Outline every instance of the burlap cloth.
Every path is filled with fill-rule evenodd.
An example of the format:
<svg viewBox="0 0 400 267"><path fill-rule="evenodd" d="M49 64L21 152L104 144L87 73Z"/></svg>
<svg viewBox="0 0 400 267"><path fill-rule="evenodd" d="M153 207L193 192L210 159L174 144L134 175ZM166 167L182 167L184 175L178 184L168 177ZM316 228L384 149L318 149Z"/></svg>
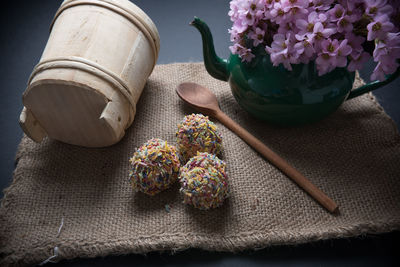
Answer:
<svg viewBox="0 0 400 267"><path fill-rule="evenodd" d="M50 140L37 144L24 136L16 156L17 163L12 184L5 192L0 211L0 239L1 265L39 263L52 255L55 245L60 249L58 255L54 260L167 250L177 251L191 247L220 251L234 251L259 248L277 244L292 244L324 239L354 236L362 234L386 232L400 228L400 139L396 126L379 105L370 93L347 102L335 113L319 123L303 127L285 129L272 127L253 118L240 108L233 98L228 84L211 78L200 63L158 65L149 80L139 102L135 121L121 142L109 148L90 149L73 146ZM216 93L223 111L286 159L339 204L341 213L335 216L326 211L288 178L271 165L239 138L218 122L218 126L223 135L224 157L230 181L231 196L221 208L208 211L200 211L184 205L177 185L153 197L133 192L128 179L129 157L136 148L151 137L158 137L174 144L177 124L185 115L195 112L177 97L175 90L178 84L187 81L198 82ZM357 77L356 87L363 82ZM57 235L62 220L64 225Z"/></svg>

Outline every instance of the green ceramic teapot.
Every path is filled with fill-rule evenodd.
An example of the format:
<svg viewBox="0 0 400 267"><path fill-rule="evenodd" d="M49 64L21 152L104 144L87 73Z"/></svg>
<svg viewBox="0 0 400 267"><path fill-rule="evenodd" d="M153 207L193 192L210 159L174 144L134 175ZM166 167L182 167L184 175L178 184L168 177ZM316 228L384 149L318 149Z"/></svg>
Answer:
<svg viewBox="0 0 400 267"><path fill-rule="evenodd" d="M400 68L393 74L388 76L384 82L373 82L351 91L355 77L355 72L350 72L345 68L339 68L319 77L314 63L292 65L293 71L288 71L281 65L275 68L270 61L269 55L262 51L249 63L244 62L236 55L231 54L229 59L222 59L217 56L214 48L212 35L206 23L196 17L190 24L198 29L202 37L204 61L206 69L213 78L229 82L233 94L239 105L255 117L278 125L289 126L310 123L320 120L336 110L343 102L387 84L400 75Z"/></svg>

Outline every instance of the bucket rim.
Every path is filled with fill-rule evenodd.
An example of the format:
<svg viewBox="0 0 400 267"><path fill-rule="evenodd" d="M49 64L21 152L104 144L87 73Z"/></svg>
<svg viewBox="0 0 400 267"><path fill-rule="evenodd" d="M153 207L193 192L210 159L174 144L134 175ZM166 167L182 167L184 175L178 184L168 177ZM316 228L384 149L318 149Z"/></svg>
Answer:
<svg viewBox="0 0 400 267"><path fill-rule="evenodd" d="M74 6L83 5L95 5L110 9L115 12L112 8L118 9L118 13L123 16L124 16L134 24L140 28L140 29L145 31L144 33L147 37L151 37L149 41L149 42L153 44L153 49L155 53L155 64L158 58L160 47L160 38L158 30L155 24L147 14L141 9L136 5L128 0L64 0L63 2L57 11L54 17L50 27L50 32L54 24L57 19L62 12L67 9Z"/></svg>

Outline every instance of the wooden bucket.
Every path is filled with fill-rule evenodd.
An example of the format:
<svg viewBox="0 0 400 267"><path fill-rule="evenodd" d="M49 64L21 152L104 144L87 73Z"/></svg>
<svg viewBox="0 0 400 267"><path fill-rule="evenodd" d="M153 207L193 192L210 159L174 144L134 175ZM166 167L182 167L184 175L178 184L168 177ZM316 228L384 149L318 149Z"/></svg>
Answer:
<svg viewBox="0 0 400 267"><path fill-rule="evenodd" d="M143 11L127 0L65 0L57 12L53 21L48 41L39 63L35 67L29 80L27 88L23 95L24 106L20 118L20 124L25 133L32 139L39 142L46 136L66 143L89 147L102 147L114 144L124 136L125 131L132 123L136 113L136 105L148 78L156 63L159 50L159 36L155 25Z"/></svg>

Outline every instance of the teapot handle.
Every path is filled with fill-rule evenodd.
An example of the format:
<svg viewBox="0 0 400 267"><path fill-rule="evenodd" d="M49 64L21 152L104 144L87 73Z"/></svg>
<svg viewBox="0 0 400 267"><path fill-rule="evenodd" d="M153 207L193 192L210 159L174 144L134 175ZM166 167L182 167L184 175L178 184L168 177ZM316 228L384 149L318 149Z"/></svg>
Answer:
<svg viewBox="0 0 400 267"><path fill-rule="evenodd" d="M351 91L347 99L345 100L348 100L354 98L363 94L379 88L383 86L388 84L397 78L400 74L400 68L399 68L392 74L388 75L386 80L382 81L375 81L364 85Z"/></svg>

